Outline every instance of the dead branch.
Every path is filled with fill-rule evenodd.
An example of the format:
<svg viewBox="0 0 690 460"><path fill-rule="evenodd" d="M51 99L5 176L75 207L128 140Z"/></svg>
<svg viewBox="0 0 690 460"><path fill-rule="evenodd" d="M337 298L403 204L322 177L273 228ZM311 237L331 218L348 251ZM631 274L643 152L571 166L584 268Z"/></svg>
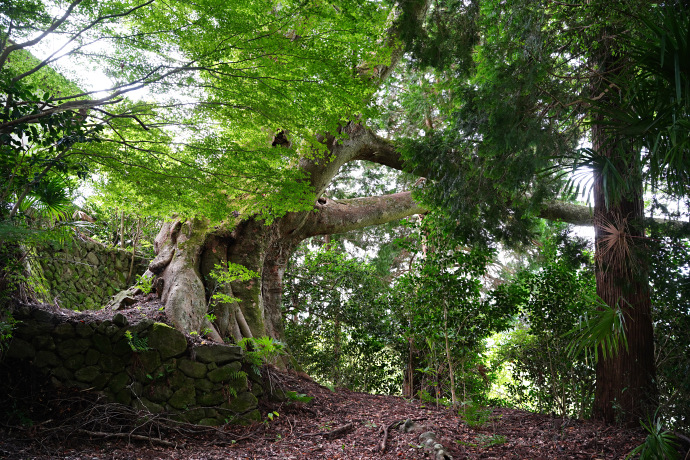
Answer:
<svg viewBox="0 0 690 460"><path fill-rule="evenodd" d="M353 429L355 428L352 422L347 424L330 431L309 433L301 435L302 437L317 436L322 436L330 440L336 439L343 436Z"/></svg>
<svg viewBox="0 0 690 460"><path fill-rule="evenodd" d="M159 438L135 434L125 433L118 433L98 432L90 431L83 429L78 429L77 432L91 436L97 437L108 438L116 438L133 439L143 441L147 441L153 444L159 444L168 447L172 447L176 448L178 444L168 441Z"/></svg>

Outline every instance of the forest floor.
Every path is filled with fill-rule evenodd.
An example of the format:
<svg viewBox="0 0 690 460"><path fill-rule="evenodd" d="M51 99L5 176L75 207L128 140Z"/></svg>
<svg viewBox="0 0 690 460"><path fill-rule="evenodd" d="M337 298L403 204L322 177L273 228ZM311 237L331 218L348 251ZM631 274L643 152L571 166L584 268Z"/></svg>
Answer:
<svg viewBox="0 0 690 460"><path fill-rule="evenodd" d="M340 389L332 391L304 376L267 367L264 371L275 385L313 397L310 402L260 402L264 422L248 426L203 427L177 424L163 417L139 413L123 406L97 401L76 390L55 389L38 381L0 382L4 386L24 389L26 397L14 396L16 409L12 416L0 421L0 458L17 459L328 459L414 459L435 458L433 450L421 447L420 434L431 431L449 456L457 459L622 459L645 439L644 432L588 421L567 419L506 408L489 408L475 416L478 426L471 427L472 418L458 416L458 411L396 396L375 395ZM148 298L148 304L128 309L128 315L158 315L159 307ZM407 420L414 422L413 430L405 433L398 426Z"/></svg>

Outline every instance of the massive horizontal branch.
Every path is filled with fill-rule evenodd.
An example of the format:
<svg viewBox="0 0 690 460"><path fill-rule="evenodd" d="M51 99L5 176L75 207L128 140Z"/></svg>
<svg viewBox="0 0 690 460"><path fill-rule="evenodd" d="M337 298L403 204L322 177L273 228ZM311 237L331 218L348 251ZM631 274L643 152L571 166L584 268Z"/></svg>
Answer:
<svg viewBox="0 0 690 460"><path fill-rule="evenodd" d="M545 203L545 206L540 213L539 217L549 220L555 221L558 220L575 225L584 226L591 226L593 217L592 209L588 206L584 206L571 203L556 201Z"/></svg>
<svg viewBox="0 0 690 460"><path fill-rule="evenodd" d="M394 194L344 200L325 200L325 203L317 203L316 208L309 217L303 228L304 236L308 237L318 235L341 233L374 225L378 225L397 220L427 211L413 199L411 192L403 192Z"/></svg>
<svg viewBox="0 0 690 460"><path fill-rule="evenodd" d="M592 207L557 201L553 201L545 204L538 217L553 221L558 220L571 224L581 226L593 226L593 211ZM676 230L682 231L686 234L690 234L690 222L671 220L656 218L647 218L645 221L646 225L657 224L663 224L670 225Z"/></svg>

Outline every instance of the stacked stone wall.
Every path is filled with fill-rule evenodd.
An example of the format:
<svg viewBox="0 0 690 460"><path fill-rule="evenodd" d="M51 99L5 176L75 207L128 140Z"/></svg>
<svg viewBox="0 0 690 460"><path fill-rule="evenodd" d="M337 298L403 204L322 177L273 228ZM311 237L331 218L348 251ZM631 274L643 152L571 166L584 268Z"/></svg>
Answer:
<svg viewBox="0 0 690 460"><path fill-rule="evenodd" d="M110 320L88 321L88 315L73 314L68 316L38 308L23 306L15 309L15 317L20 321L4 359L27 361L49 377L54 385L97 391L112 401L154 413L167 413L183 421L207 425L218 425L228 422L244 422L260 420L257 398L263 394L260 376L244 360L244 355L240 347L217 344L190 344L182 333L167 325L146 319L131 325L123 315L117 314Z"/></svg>
<svg viewBox="0 0 690 460"><path fill-rule="evenodd" d="M64 308L81 311L102 308L114 294L125 289L135 282L135 275L142 275L146 270L150 260L136 256L131 280L127 283L132 256L131 252L115 248L109 248L94 242L76 240L64 245L52 243L36 250L35 262L32 266L36 282L40 287L40 299L48 303L56 303Z"/></svg>

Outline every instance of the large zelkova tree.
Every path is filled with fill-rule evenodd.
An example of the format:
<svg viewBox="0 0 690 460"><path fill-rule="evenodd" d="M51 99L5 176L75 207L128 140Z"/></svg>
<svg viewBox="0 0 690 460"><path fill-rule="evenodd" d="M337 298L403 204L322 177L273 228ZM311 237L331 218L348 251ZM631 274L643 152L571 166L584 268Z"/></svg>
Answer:
<svg viewBox="0 0 690 460"><path fill-rule="evenodd" d="M268 335L282 337L280 310L281 281L287 260L299 241L313 235L335 233L396 220L421 210L408 193L334 201L320 197L341 166L359 159L398 168L403 165L394 146L357 121L366 115L373 94L401 57L399 39L401 22L423 18L425 3L409 5L404 14L390 5L353 2L208 2L164 4L159 2L93 2L76 0L72 2L13 2L3 5L1 68L5 109L0 124L6 161L4 165L3 219L11 221L20 217L21 202L49 176L66 178L77 172L93 176L92 185L124 209L176 218L165 225L156 241L157 256L150 267L172 323L186 331L209 329L214 340ZM49 66L61 64L68 67L96 72L107 84L99 89L86 77L76 85L48 84ZM226 263L239 264L259 274L258 279L216 286L209 272ZM214 323L205 318L212 292L220 290L239 301L213 305ZM147 90L126 100L122 97L138 88ZM33 50L45 42L48 50Z"/></svg>
<svg viewBox="0 0 690 460"><path fill-rule="evenodd" d="M437 90L450 107L439 131L409 144L409 154L416 165L431 164L437 179L427 196L466 222L455 228L468 239L490 241L494 238L517 241L529 238L531 218L539 214L542 202L559 188L559 174L587 167L593 171L593 199L597 270L597 295L622 317L628 346L598 362L594 415L607 420L634 423L654 410L656 402L653 335L645 237L644 190L686 199L688 166L686 112L688 75L683 56L687 56L687 15L682 4L667 5L667 11L644 2L493 2L466 4L450 0L432 17L435 41L444 45L430 50L422 32L415 41L420 63L432 66L445 84ZM465 41L475 44L473 57L455 48L457 12L477 18Z"/></svg>

